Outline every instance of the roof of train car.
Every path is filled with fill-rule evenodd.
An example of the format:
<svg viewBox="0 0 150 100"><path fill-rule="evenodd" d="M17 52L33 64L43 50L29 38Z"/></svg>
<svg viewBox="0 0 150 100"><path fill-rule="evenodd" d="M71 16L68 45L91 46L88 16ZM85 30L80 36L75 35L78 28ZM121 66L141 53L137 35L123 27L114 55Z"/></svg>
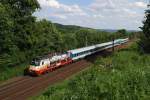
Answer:
<svg viewBox="0 0 150 100"><path fill-rule="evenodd" d="M108 42L99 44L98 44L91 46L80 48L72 50L66 51L68 52L72 52L70 53L74 54L86 51L93 49L97 47L101 47L109 45L113 43L113 41ZM114 40L114 43L126 40L124 39L118 39Z"/></svg>
<svg viewBox="0 0 150 100"><path fill-rule="evenodd" d="M70 53L74 54L86 51L90 50L95 48L95 46L87 46L89 47L85 47L72 50L66 51L68 52L72 52Z"/></svg>
<svg viewBox="0 0 150 100"><path fill-rule="evenodd" d="M106 46L112 44L112 40L111 42L108 42L95 45L97 47L101 47Z"/></svg>
<svg viewBox="0 0 150 100"><path fill-rule="evenodd" d="M42 55L44 56L38 56L32 59L35 60L42 60L52 58L54 56L62 54L60 53L48 53L46 54Z"/></svg>
<svg viewBox="0 0 150 100"><path fill-rule="evenodd" d="M73 54L74 54L86 51L93 49L95 49L97 47L101 47L112 44L112 42L108 42L104 43L98 44L91 46L85 47L72 50L67 51L70 52Z"/></svg>

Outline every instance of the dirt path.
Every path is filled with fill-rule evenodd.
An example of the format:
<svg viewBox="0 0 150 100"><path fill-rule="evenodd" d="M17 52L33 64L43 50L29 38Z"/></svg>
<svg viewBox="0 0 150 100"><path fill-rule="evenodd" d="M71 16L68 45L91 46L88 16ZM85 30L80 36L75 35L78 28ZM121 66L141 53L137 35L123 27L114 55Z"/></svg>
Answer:
<svg viewBox="0 0 150 100"><path fill-rule="evenodd" d="M0 87L0 100L24 100L39 93L41 91L48 87L50 85L52 85L56 83L60 82L64 80L70 76L90 66L94 60L95 60L97 56L105 55L109 55L111 53L111 49L109 49L109 50L98 53L87 58L66 66L58 69L50 73L43 75L39 77L23 76L22 76L12 79L4 84L3 83ZM125 48L129 45L128 44L124 44L124 45L116 47L115 46L115 50L116 50L120 49Z"/></svg>

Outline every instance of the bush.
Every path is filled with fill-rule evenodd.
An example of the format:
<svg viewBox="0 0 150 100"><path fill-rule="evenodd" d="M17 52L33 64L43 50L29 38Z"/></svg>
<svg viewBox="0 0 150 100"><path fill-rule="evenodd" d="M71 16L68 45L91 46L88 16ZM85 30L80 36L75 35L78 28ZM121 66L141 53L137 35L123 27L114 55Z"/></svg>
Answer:
<svg viewBox="0 0 150 100"><path fill-rule="evenodd" d="M11 67L2 67L4 68L0 70L0 83L13 77L23 75L24 73L24 71L23 70L28 67L28 63L24 63L17 66L9 68ZM1 70L2 70L2 71L1 72Z"/></svg>

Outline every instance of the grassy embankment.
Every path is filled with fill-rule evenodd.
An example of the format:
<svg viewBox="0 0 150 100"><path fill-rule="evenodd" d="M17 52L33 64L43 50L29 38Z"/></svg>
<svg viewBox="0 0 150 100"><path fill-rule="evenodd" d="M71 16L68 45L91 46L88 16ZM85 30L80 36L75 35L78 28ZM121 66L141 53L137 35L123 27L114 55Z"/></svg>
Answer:
<svg viewBox="0 0 150 100"><path fill-rule="evenodd" d="M28 65L28 63L23 63L25 64L21 64L17 66L11 67L4 67L0 69L0 84L9 79L14 77L19 76L24 74L24 70Z"/></svg>
<svg viewBox="0 0 150 100"><path fill-rule="evenodd" d="M110 56L102 58L98 58L94 63L91 68L74 77L69 80L67 80L64 82L50 87L40 95L38 97L34 97L31 99L40 100L91 100L150 100L150 55L146 55L146 54L143 55L138 52L136 43L130 47L130 48L122 50L119 51Z"/></svg>

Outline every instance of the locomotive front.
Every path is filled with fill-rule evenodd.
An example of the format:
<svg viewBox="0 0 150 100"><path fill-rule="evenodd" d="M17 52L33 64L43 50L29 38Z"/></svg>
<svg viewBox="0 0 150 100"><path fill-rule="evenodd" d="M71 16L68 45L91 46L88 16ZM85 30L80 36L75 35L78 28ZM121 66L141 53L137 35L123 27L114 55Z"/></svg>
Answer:
<svg viewBox="0 0 150 100"><path fill-rule="evenodd" d="M28 70L29 72L29 74L35 75L39 75L40 73L40 66L41 60L37 59L33 59L30 65Z"/></svg>

